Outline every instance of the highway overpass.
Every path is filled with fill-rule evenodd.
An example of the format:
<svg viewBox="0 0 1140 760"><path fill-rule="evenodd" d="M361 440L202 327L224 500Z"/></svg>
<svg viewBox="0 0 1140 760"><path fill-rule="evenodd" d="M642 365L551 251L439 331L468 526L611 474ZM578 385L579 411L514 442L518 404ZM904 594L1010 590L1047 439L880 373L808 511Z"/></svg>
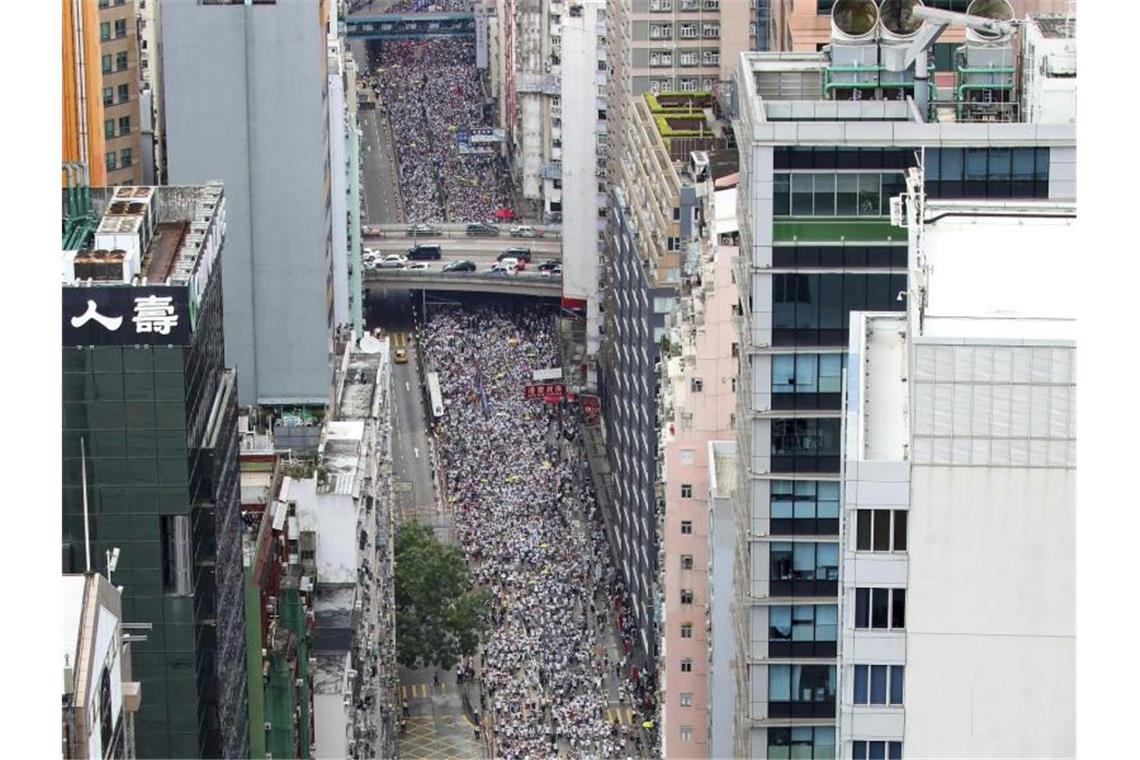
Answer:
<svg viewBox="0 0 1140 760"><path fill-rule="evenodd" d="M415 236L426 242L437 242L441 238L463 238L471 240L503 240L518 241L525 245L529 242L560 242L560 227L550 226L535 226L536 231L541 233L541 237L533 238L512 237L509 233L514 224L504 224L494 225L499 231L499 235L477 236L467 235L467 224L441 224L432 226L438 230L438 234ZM363 231L364 237L383 238L401 238L411 240L413 236L407 233L412 225L406 223L384 224L365 225Z"/></svg>
<svg viewBox="0 0 1140 760"><path fill-rule="evenodd" d="M475 36L475 20L474 13L426 13L404 14L362 14L350 15L344 20L346 33L349 39L378 39L382 40L423 39L435 37L453 37L458 36L471 37Z"/></svg>
<svg viewBox="0 0 1140 760"><path fill-rule="evenodd" d="M364 284L367 289L397 289L494 293L553 298L560 298L562 290L561 276L544 277L535 272L526 272L516 275L494 275L483 272L467 273L432 270L411 270L394 268L369 270L365 272Z"/></svg>
<svg viewBox="0 0 1140 760"><path fill-rule="evenodd" d="M496 260L499 254L511 247L529 248L532 255L532 264L536 265L549 258L561 259L561 244L557 241L511 238L416 238L375 238L364 236L364 247L385 254L404 254L417 243L440 245L442 260L429 262L433 269L440 268L449 261L465 259L480 262Z"/></svg>

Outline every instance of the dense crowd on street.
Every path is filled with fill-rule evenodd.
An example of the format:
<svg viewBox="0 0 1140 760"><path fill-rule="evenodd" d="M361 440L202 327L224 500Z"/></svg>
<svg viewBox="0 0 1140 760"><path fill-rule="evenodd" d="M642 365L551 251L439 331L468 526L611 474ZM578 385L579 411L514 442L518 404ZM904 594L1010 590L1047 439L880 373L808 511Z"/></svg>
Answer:
<svg viewBox="0 0 1140 760"><path fill-rule="evenodd" d="M467 222L492 220L499 209L510 207L509 179L502 159L496 154L460 154L456 138L458 130L490 125L483 113L483 89L474 64L474 41L463 39L382 41L371 74L365 76L365 85L373 87L378 94L380 114L387 118L392 138L406 222Z"/></svg>
<svg viewBox="0 0 1140 760"><path fill-rule="evenodd" d="M509 759L559 755L617 757L637 755L640 731L606 722L609 699L605 675L628 673L625 657L613 662L599 643L615 620L612 593L618 589L605 544L598 507L583 471L575 415L541 399L524 399L523 387L532 382L532 371L559 365L555 324L548 312L484 307L476 311L436 310L420 341L426 359L439 373L446 412L438 431L440 467L446 474L446 498L453 508L458 539L468 557L475 579L493 591L492 625L481 659L483 707L493 717L495 754Z"/></svg>

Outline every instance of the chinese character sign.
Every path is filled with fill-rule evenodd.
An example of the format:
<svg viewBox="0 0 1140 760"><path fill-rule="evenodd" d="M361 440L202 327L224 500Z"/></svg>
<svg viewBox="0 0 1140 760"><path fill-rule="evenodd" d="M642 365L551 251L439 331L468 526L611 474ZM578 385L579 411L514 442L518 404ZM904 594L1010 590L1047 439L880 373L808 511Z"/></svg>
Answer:
<svg viewBox="0 0 1140 760"><path fill-rule="evenodd" d="M126 285L116 286L63 287L63 346L137 345L187 345L192 340L188 288L161 286L133 287Z"/></svg>
<svg viewBox="0 0 1140 760"><path fill-rule="evenodd" d="M565 397L565 385L561 383L530 384L524 387L524 398L528 399L541 398L549 402L556 402Z"/></svg>

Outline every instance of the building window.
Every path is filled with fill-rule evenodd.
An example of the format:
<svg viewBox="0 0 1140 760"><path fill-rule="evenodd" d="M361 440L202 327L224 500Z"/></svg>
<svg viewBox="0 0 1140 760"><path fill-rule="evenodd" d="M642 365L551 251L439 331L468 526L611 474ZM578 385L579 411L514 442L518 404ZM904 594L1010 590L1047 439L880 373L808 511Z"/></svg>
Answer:
<svg viewBox="0 0 1140 760"><path fill-rule="evenodd" d="M904 588L857 588L855 595L855 629L905 629L905 600L906 592Z"/></svg>
<svg viewBox="0 0 1140 760"><path fill-rule="evenodd" d="M971 198L1048 198L1050 148L1022 147L1018 148L957 148L927 149L925 153L924 175L928 196L946 199Z"/></svg>
<svg viewBox="0 0 1140 760"><path fill-rule="evenodd" d="M654 51L650 53L649 67L668 67L672 66L672 52Z"/></svg>
<svg viewBox="0 0 1140 760"><path fill-rule="evenodd" d="M682 673L691 673L692 671L693 663L692 659L686 658L681 661L680 665L680 669Z"/></svg>
<svg viewBox="0 0 1140 760"><path fill-rule="evenodd" d="M686 484L681 484L681 499L691 499L693 491L692 490L692 484Z"/></svg>
<svg viewBox="0 0 1140 760"><path fill-rule="evenodd" d="M692 521L681 521L681 534L688 535L692 534Z"/></svg>
<svg viewBox="0 0 1140 760"><path fill-rule="evenodd" d="M120 84L118 87L118 99L119 103L125 103L130 100L129 89L129 84Z"/></svg>
<svg viewBox="0 0 1140 760"><path fill-rule="evenodd" d="M692 378L690 384L690 388L691 392L696 393L703 391L703 380L700 378Z"/></svg>
<svg viewBox="0 0 1140 760"><path fill-rule="evenodd" d="M803 758L826 758L830 760L835 758L835 729L831 726L801 726L797 727L768 727L767 732L767 757L771 760L787 760Z"/></svg>
<svg viewBox="0 0 1140 760"><path fill-rule="evenodd" d="M126 148L128 149L122 149L120 153L120 161L122 168L127 168L133 165L132 149Z"/></svg>
<svg viewBox="0 0 1140 760"><path fill-rule="evenodd" d="M128 51L122 51L115 54L115 71L121 71L126 70L128 66Z"/></svg>
<svg viewBox="0 0 1140 760"><path fill-rule="evenodd" d="M108 106L113 105L114 101L114 87L103 87L103 102L104 106Z"/></svg>
<svg viewBox="0 0 1140 760"><path fill-rule="evenodd" d="M773 275L772 341L775 346L808 345L847 346L850 311L901 311L905 305L896 296L907 287L905 274L864 274L860 273L820 274L791 273Z"/></svg>
<svg viewBox="0 0 1140 760"><path fill-rule="evenodd" d="M101 56L102 72L104 74L109 74L113 72L112 65L112 56L109 54L105 54Z"/></svg>
<svg viewBox="0 0 1140 760"><path fill-rule="evenodd" d="M880 173L855 173L776 173L773 180L773 216L879 217L889 212L889 199L906 191L902 172Z"/></svg>
<svg viewBox="0 0 1140 760"><path fill-rule="evenodd" d="M116 162L116 154L112 151L110 151L105 154L105 165L107 171L113 171L117 169Z"/></svg>
<svg viewBox="0 0 1140 760"><path fill-rule="evenodd" d="M673 7L673 0L650 0L649 11L654 12L671 11Z"/></svg>
<svg viewBox="0 0 1140 760"><path fill-rule="evenodd" d="M693 602L693 591L690 589L682 589L680 593L681 604L686 605L691 605Z"/></svg>
<svg viewBox="0 0 1140 760"><path fill-rule="evenodd" d="M841 421L837 418L801 418L797 419L773 419L771 427L771 468L773 472L839 472L840 430Z"/></svg>
<svg viewBox="0 0 1140 760"><path fill-rule="evenodd" d="M692 707L692 693L682 692L684 693L680 693L680 707Z"/></svg>
<svg viewBox="0 0 1140 760"><path fill-rule="evenodd" d="M119 118L119 136L130 134L131 129L130 116L124 116Z"/></svg>
<svg viewBox="0 0 1140 760"><path fill-rule="evenodd" d="M683 67L693 67L699 65L700 61L700 55L698 50L683 50L680 54L680 65Z"/></svg>
<svg viewBox="0 0 1140 760"><path fill-rule="evenodd" d="M693 92L697 91L699 84L697 78L682 77L679 81L680 90L684 92Z"/></svg>
<svg viewBox="0 0 1140 760"><path fill-rule="evenodd" d="M777 605L769 607L769 657L835 657L838 628L838 605L834 604L818 605Z"/></svg>
<svg viewBox="0 0 1140 760"><path fill-rule="evenodd" d="M681 464L686 465L693 465L695 458L695 450L690 448L691 449L682 449L679 456Z"/></svg>
<svg viewBox="0 0 1140 760"><path fill-rule="evenodd" d="M835 397L834 408L838 409L842 371L846 363L846 354L836 353L832 354L796 354L774 355L771 362L772 384L772 395L804 395L827 394ZM795 403L803 400L789 399L781 400L792 405L778 408L803 408Z"/></svg>
<svg viewBox="0 0 1140 760"><path fill-rule="evenodd" d="M691 639L692 635L693 627L691 623L683 623L680 627L680 637L683 639Z"/></svg>
<svg viewBox="0 0 1140 760"><path fill-rule="evenodd" d="M671 23L651 23L649 26L649 38L655 40L671 40L673 36L673 28Z"/></svg>
<svg viewBox="0 0 1140 760"><path fill-rule="evenodd" d="M770 543L770 593L774 596L804 596L834 595L837 591L839 552L838 543L824 542L795 542L778 541Z"/></svg>
<svg viewBox="0 0 1140 760"><path fill-rule="evenodd" d="M100 40L104 42L111 39L111 27L110 22L100 22Z"/></svg>
<svg viewBox="0 0 1140 760"><path fill-rule="evenodd" d="M706 39L720 39L720 27L719 23L704 23L702 26L702 36Z"/></svg>
<svg viewBox="0 0 1140 760"><path fill-rule="evenodd" d="M708 66L719 65L719 51L715 50L707 51L707 50L702 53L702 61L703 65Z"/></svg>
<svg viewBox="0 0 1140 760"><path fill-rule="evenodd" d="M110 139L114 137L114 119L107 119L104 123L104 131L105 139Z"/></svg>
<svg viewBox="0 0 1140 760"><path fill-rule="evenodd" d="M768 665L769 682L768 686L769 718L814 718L835 717L836 669L834 665Z"/></svg>
<svg viewBox="0 0 1140 760"><path fill-rule="evenodd" d="M693 570L693 555L689 554L681 555L680 562L681 570Z"/></svg>
<svg viewBox="0 0 1140 760"><path fill-rule="evenodd" d="M894 741L866 741L858 740L852 742L852 760L902 760L902 742Z"/></svg>
<svg viewBox="0 0 1140 760"><path fill-rule="evenodd" d="M114 21L114 35L116 39L125 37L127 33L127 23L126 19L119 19Z"/></svg>
<svg viewBox="0 0 1140 760"><path fill-rule="evenodd" d="M907 510L857 510L856 550L877 552L906 551Z"/></svg>
<svg viewBox="0 0 1140 760"><path fill-rule="evenodd" d="M770 484L769 514L771 521L771 531L775 534L837 534L839 513L839 483L834 481L796 480L773 480Z"/></svg>
<svg viewBox="0 0 1140 760"><path fill-rule="evenodd" d="M853 704L872 705L903 705L903 695L904 665L855 665L853 683Z"/></svg>
<svg viewBox="0 0 1140 760"><path fill-rule="evenodd" d="M682 725L680 728L680 737L681 741L688 742L692 741L693 734L693 730L691 726Z"/></svg>
<svg viewBox="0 0 1140 760"><path fill-rule="evenodd" d="M683 39L696 39L699 35L698 25L695 23L681 23L679 26L679 36Z"/></svg>

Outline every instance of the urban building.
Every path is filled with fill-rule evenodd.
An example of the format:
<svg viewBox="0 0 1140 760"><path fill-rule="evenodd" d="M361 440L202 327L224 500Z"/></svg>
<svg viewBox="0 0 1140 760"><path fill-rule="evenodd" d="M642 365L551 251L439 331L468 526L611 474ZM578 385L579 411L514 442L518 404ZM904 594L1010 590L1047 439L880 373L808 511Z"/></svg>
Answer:
<svg viewBox="0 0 1140 760"><path fill-rule="evenodd" d="M62 757L67 758L123 758L130 760L136 757L133 718L140 705L141 693L140 683L132 679L131 640L123 620L121 592L106 577L94 572L62 576L63 642Z"/></svg>
<svg viewBox="0 0 1140 760"><path fill-rule="evenodd" d="M106 185L138 185L143 183L140 100L139 41L133 0L98 0L98 14L102 81L101 96L104 112L103 131L105 147Z"/></svg>
<svg viewBox="0 0 1140 760"><path fill-rule="evenodd" d="M831 15L837 0L770 0L769 5L769 33L766 46L755 49L777 52L817 52L830 43L832 34ZM1075 7L1075 0L1007 0L1015 16L1020 19L1032 14L1065 14ZM952 51L966 39L962 28L949 28L931 50L937 71L952 73ZM925 7L961 13L967 13L973 0L920 0ZM883 6L883 0L875 0L876 5ZM979 0L981 4L990 0Z"/></svg>
<svg viewBox="0 0 1140 760"><path fill-rule="evenodd" d="M1005 5L991 21L975 21L954 57L962 62L958 86L947 90L914 85L914 70L892 71L898 51L919 37L919 29L836 27L836 41L823 53L743 53L733 84L734 125L741 150L740 219L741 361L737 418L737 615L735 756L743 757L833 756L842 735L839 723L840 503L842 378L846 368L851 311L900 312L907 306L907 234L891 222L894 199L905 191L905 172L923 160L927 195L933 199L1052 200L1075 198L1075 124L1027 121L1033 95L1018 86L1015 61L1022 55ZM1062 18L1045 24L1063 37L1071 27Z"/></svg>
<svg viewBox="0 0 1140 760"><path fill-rule="evenodd" d="M95 188L90 191L91 212L99 221L93 233L62 254L62 337L63 400L62 572L85 572L87 546L96 558L120 550L114 578L123 588L123 618L153 625L153 634L133 654L133 675L148 690L135 721L138 757L245 757L249 752L244 663L240 519L237 472L236 381L223 359L222 257L228 206L219 182L204 186ZM69 191L64 204L77 203Z"/></svg>
<svg viewBox="0 0 1140 760"><path fill-rule="evenodd" d="M716 162L705 151L726 147L723 129L699 108L701 95L644 95L637 98L634 123L628 135L629 150L610 189L603 337L597 372L606 459L614 477L615 501L607 517L618 540L610 547L629 594L641 644L636 662L642 671L654 672L657 664L657 627L660 623L657 524L659 510L657 397L659 374L655 368L668 327L665 320L675 307L684 267L692 274L699 265L699 248L689 244L699 238L700 206L697 189L705 174L727 161L735 172L734 153L723 150Z"/></svg>
<svg viewBox="0 0 1140 760"><path fill-rule="evenodd" d="M360 135L356 117L358 103L357 94L357 68L351 52L339 35L335 6L330 15L327 39L328 53L328 104L331 219L333 279L333 302L334 320L337 325L352 325L355 335L360 336L363 330L363 289L360 184Z"/></svg>
<svg viewBox="0 0 1140 760"><path fill-rule="evenodd" d="M166 3L163 8L161 28L162 61L165 90L167 167L170 183L196 183L218 178L224 182L231 213L225 271L226 355L238 371L239 403L273 406L326 406L331 390L335 290L331 244L333 226L345 225L345 216L332 220L328 88L328 1L316 3Z"/></svg>
<svg viewBox="0 0 1140 760"><path fill-rule="evenodd" d="M311 633L315 547L312 534L302 535L293 506L278 499L285 467L275 452L252 449L246 436L240 460L245 615L246 635L245 641L251 757L311 758L313 746L313 695L310 656L312 641Z"/></svg>
<svg viewBox="0 0 1140 760"><path fill-rule="evenodd" d="M1073 201L926 201L917 170L906 205L911 244L907 314L857 313L852 316L844 439L840 653L837 675L839 757L1070 757L1076 755L1075 370L1076 313L1065 265L1078 245Z"/></svg>
<svg viewBox="0 0 1140 760"><path fill-rule="evenodd" d="M164 108L161 42L161 0L134 0L137 27L139 120L140 144L142 168L142 183L149 185L166 184L165 154L165 112Z"/></svg>
<svg viewBox="0 0 1140 760"><path fill-rule="evenodd" d="M715 180L708 173L701 189L703 234L690 244L700 258L683 276L677 292L677 303L667 319L668 328L662 353L658 404L660 463L658 478L662 485L664 504L657 528L662 560L659 569L664 596L660 632L660 726L663 756L682 758L716 757L709 723L710 703L708 655L711 635L709 551L712 504L710 500L711 441L731 439L735 413L737 358L737 338L733 319L738 299L734 279L736 249L735 174Z"/></svg>
<svg viewBox="0 0 1140 760"><path fill-rule="evenodd" d="M80 0L62 0L62 160L65 165L80 165L85 168L86 177L76 181L73 169L65 184L102 187L107 184L104 156L105 149L103 100L101 95L100 44L98 34L98 9L94 4Z"/></svg>
<svg viewBox="0 0 1140 760"><path fill-rule="evenodd" d="M739 460L734 439L708 442L708 496L709 502L708 531L709 567L708 571L710 639L707 656L708 722L708 758L725 758L733 756L737 690L737 684L734 671L735 643L734 605L736 597L734 572L736 546L735 491L738 481L736 470Z"/></svg>
<svg viewBox="0 0 1140 760"><path fill-rule="evenodd" d="M562 64L567 74L561 80L560 103L552 106L552 123L560 125L563 141L561 160L544 168L544 183L550 181L550 192L544 196L561 203L562 222L563 306L585 316L584 335L575 344L585 346L585 357L594 357L600 345L601 313L600 267L606 224L606 169L605 162L607 126L605 95L599 95L597 77L605 77L605 0L588 0L573 4L561 18ZM561 122L562 111L574 117ZM596 388L596 378L586 385Z"/></svg>

